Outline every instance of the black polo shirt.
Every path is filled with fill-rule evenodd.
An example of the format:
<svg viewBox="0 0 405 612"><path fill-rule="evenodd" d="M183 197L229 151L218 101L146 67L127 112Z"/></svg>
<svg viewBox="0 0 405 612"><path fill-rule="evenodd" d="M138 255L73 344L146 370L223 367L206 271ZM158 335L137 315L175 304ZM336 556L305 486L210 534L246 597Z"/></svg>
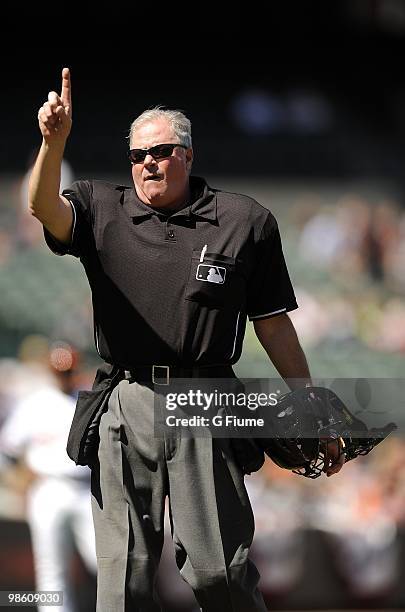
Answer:
<svg viewBox="0 0 405 612"><path fill-rule="evenodd" d="M73 236L70 246L59 243L45 230L46 243L58 255L70 254L79 257L84 267L91 287L94 313L95 342L98 353L105 361L127 368L142 365L234 364L240 358L247 314L251 320L269 317L298 308L284 259L277 223L272 213L249 197L210 188L202 178L190 177L192 204L172 214L161 212L141 202L132 188L100 181L78 181L62 193L71 202L74 214Z"/></svg>

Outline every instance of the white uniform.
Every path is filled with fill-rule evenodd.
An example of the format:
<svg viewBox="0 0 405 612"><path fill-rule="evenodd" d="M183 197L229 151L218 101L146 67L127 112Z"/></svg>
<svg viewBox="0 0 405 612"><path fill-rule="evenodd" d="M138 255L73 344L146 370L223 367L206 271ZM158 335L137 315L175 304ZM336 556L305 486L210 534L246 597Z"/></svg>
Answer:
<svg viewBox="0 0 405 612"><path fill-rule="evenodd" d="M12 457L24 457L25 463L38 476L27 493L27 519L30 527L36 576L36 590L63 590L64 603L62 607L47 606L38 608L39 612L61 611L70 612L74 610L71 594L69 575L73 538L86 565L92 573L96 572L95 542L91 511L90 492L90 470L86 467L77 467L66 455L66 442L76 402L57 388L43 387L26 396L11 412L0 431L0 451Z"/></svg>

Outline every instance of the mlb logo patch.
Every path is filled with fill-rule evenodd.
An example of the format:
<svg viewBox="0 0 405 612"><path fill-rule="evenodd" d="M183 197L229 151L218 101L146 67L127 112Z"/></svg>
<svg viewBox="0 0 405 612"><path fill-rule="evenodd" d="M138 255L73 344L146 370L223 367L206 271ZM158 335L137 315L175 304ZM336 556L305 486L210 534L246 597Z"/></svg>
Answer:
<svg viewBox="0 0 405 612"><path fill-rule="evenodd" d="M199 264L197 269L196 276L197 280L209 282L213 283L222 284L225 282L226 273L226 269L224 267L211 265L207 264Z"/></svg>

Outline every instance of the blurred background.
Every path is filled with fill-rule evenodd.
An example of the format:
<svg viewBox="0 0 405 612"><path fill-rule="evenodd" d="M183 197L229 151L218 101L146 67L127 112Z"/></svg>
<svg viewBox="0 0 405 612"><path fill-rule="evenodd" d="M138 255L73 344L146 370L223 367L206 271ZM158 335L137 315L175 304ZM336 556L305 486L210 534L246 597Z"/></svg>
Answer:
<svg viewBox="0 0 405 612"><path fill-rule="evenodd" d="M35 116L50 90L59 90L61 67L72 68L74 120L61 178L64 186L80 178L98 178L131 185L126 138L131 120L146 108L158 104L183 109L192 121L195 156L194 174L205 176L211 186L248 194L273 211L279 223L286 258L300 308L291 314L315 378L403 378L405 363L405 80L403 68L405 45L405 2L401 0L342 0L338 2L284 2L249 10L229 6L222 17L197 4L190 25L179 18L175 28L165 28L166 8L159 9L149 36L140 25L152 15L128 12L108 14L108 26L87 7L67 24L68 44L55 44L33 32L23 42L24 62L5 50L2 54L3 95L1 100L0 139L0 434L22 402L30 399L41 385L56 386L49 378L49 357L55 342L69 343L80 356L68 393L73 399L78 389L90 388L99 361L93 345L90 291L79 261L53 256L43 243L41 226L26 213L27 179L41 139ZM246 479L256 516L256 533L252 554L262 575L261 584L269 610L405 609L405 444L400 437L391 438L369 456L347 466L337 477L309 482L267 463L260 472ZM27 512L31 482L20 475L28 456L11 457L0 438L0 453L6 454L0 479L0 589L34 589L34 560ZM195 604L190 591L177 575L169 538L165 549L159 586L168 611L194 612ZM67 572L77 589L76 608L81 611L93 609L95 578L75 544ZM235 369L240 376L275 377L275 372L254 336L249 323L242 357ZM89 29L99 29L99 37L90 38Z"/></svg>

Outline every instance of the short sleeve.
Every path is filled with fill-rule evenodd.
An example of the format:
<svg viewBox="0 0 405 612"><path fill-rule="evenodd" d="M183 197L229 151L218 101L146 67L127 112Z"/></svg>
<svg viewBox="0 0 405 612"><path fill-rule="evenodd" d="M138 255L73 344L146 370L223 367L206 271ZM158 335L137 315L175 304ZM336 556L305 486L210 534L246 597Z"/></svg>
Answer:
<svg viewBox="0 0 405 612"><path fill-rule="evenodd" d="M66 244L59 241L44 227L44 235L46 243L53 253L60 255L64 255L69 254L78 257L84 255L88 246L91 242L90 238L92 234L92 187L90 181L75 181L71 187L63 190L62 195L68 199L72 207L73 217L73 225L71 242Z"/></svg>
<svg viewBox="0 0 405 612"><path fill-rule="evenodd" d="M248 284L247 313L250 320L266 318L296 309L298 307L283 253L281 239L276 219L269 213L255 247L254 267Z"/></svg>

